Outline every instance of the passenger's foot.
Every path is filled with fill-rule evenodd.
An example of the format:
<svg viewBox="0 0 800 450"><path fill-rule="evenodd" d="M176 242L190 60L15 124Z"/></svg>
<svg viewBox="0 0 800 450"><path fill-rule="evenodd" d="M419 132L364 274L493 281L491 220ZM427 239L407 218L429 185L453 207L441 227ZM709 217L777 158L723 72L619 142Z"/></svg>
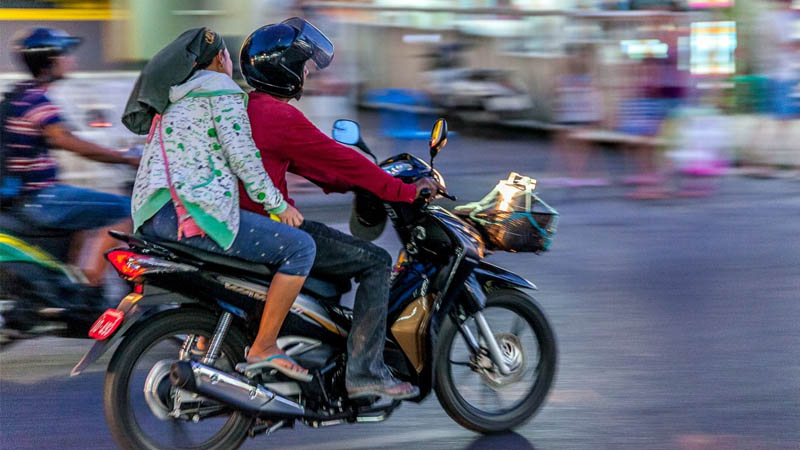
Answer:
<svg viewBox="0 0 800 450"><path fill-rule="evenodd" d="M105 269L104 265L103 267L96 269L84 269L83 272L87 285L94 287L98 287L103 285L103 281Z"/></svg>
<svg viewBox="0 0 800 450"><path fill-rule="evenodd" d="M413 398L419 395L419 388L407 382L402 382L398 380L392 380L385 384L346 389L350 399L354 399L373 396L386 397L397 400L403 400Z"/></svg>
<svg viewBox="0 0 800 450"><path fill-rule="evenodd" d="M237 364L236 369L241 372L269 369L274 369L289 377L299 381L308 382L312 380L313 376L304 368L283 352L276 344L263 350L250 349L246 357L247 363L243 363Z"/></svg>

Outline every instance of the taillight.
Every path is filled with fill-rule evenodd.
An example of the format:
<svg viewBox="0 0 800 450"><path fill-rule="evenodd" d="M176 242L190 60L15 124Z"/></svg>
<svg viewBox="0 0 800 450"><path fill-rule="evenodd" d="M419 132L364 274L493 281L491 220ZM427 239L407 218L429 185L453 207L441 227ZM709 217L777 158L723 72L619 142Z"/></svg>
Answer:
<svg viewBox="0 0 800 450"><path fill-rule="evenodd" d="M130 280L134 280L144 274L157 273L184 272L189 272L199 270L194 266L170 261L156 257L143 255L139 254L127 249L117 249L108 252L106 256L113 266L120 274L121 276Z"/></svg>
<svg viewBox="0 0 800 450"><path fill-rule="evenodd" d="M122 250L113 250L106 255L108 259L116 270L122 275L130 279L135 279L147 271L147 267L143 266L144 261L147 257L140 255L130 251Z"/></svg>
<svg viewBox="0 0 800 450"><path fill-rule="evenodd" d="M122 322L125 314L121 311L116 309L108 309L98 318L89 330L89 337L98 340L104 340L114 333Z"/></svg>

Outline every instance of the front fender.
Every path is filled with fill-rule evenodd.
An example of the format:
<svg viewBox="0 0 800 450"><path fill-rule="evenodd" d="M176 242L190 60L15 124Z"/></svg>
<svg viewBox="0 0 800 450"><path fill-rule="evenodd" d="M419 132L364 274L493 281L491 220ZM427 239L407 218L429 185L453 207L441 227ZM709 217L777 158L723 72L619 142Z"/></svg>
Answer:
<svg viewBox="0 0 800 450"><path fill-rule="evenodd" d="M489 284L510 287L516 287L520 288L538 290L537 286L532 282L501 267L483 261L480 262L473 272L481 285L485 285Z"/></svg>
<svg viewBox="0 0 800 450"><path fill-rule="evenodd" d="M154 288L152 294L145 295L133 293L127 295L116 308L124 313L123 321L115 333L106 339L96 341L91 348L71 371L69 376L77 376L90 365L103 355L106 351L123 338L126 333L148 312L159 306L168 305L177 305L196 302L195 300L164 290Z"/></svg>

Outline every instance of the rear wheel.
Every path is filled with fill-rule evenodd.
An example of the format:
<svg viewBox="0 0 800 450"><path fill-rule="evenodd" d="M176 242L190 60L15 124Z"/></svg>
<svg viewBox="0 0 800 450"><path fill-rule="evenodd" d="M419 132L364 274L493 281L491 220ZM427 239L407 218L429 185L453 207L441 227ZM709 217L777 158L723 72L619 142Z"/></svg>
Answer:
<svg viewBox="0 0 800 450"><path fill-rule="evenodd" d="M482 313L490 327L510 371L507 375L502 375L489 356L487 346L473 317L460 317L463 326L478 342L480 349L478 355L473 352L452 317L445 321L440 331L436 349L435 374L435 391L440 402L448 415L464 427L483 433L494 433L506 431L525 423L538 411L545 399L554 379L556 363L556 345L553 333L543 313L530 297L516 290L497 290L488 295L486 307Z"/></svg>
<svg viewBox="0 0 800 450"><path fill-rule="evenodd" d="M239 447L246 436L253 419L210 400L199 402L173 387L169 380L169 365L178 358L183 340L190 335L212 337L218 318L209 311L190 309L176 309L154 316L124 339L112 358L106 375L104 393L105 416L111 432L118 445L126 449L231 449ZM229 371L239 362L244 361L245 336L234 324L230 328L222 346L221 354L215 365L219 369ZM180 408L185 413L178 417L168 414L173 411L176 394L186 403L190 405L188 409Z"/></svg>

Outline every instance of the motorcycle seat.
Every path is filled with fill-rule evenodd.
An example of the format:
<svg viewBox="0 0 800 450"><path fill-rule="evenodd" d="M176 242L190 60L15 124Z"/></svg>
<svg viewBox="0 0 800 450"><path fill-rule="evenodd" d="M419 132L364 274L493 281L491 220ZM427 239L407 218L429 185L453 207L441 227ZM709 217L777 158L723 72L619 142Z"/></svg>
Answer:
<svg viewBox="0 0 800 450"><path fill-rule="evenodd" d="M170 250L178 255L196 259L209 264L219 267L233 269L261 279L270 279L275 273L275 268L265 264L258 264L238 258L219 254L199 249L174 241L157 238L150 236L138 235L134 238L147 243L151 243ZM309 276L304 284L303 289L319 297L326 298L335 298L350 290L350 279L336 282Z"/></svg>
<svg viewBox="0 0 800 450"><path fill-rule="evenodd" d="M10 213L3 211L0 215L0 232L6 232L19 237L66 237L72 234L71 230L54 229L40 228L22 220Z"/></svg>

